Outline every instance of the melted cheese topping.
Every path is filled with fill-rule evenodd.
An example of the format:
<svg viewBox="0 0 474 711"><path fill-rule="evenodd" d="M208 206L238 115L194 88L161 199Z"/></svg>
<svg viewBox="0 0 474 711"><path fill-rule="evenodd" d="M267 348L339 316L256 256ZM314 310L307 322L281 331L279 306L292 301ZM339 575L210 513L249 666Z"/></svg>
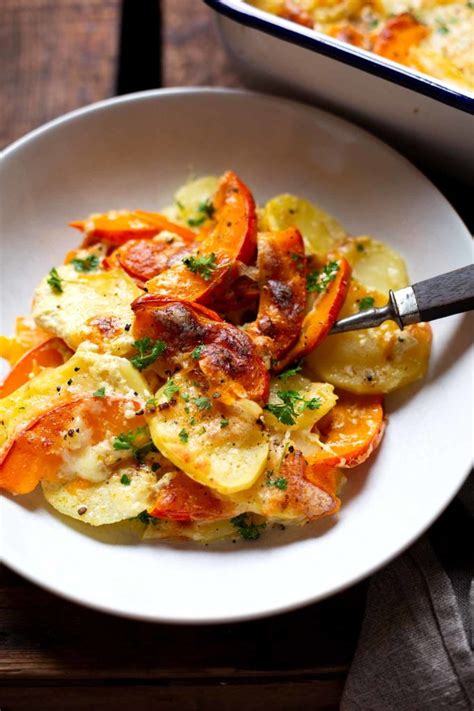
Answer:
<svg viewBox="0 0 474 711"><path fill-rule="evenodd" d="M261 9L294 21L328 35L382 55L471 93L474 89L474 3L470 0L455 1L431 0L290 0L246 0ZM383 37L393 37L397 30L394 24L395 18L408 15L421 30L414 34L406 52L406 46L385 55Z"/></svg>

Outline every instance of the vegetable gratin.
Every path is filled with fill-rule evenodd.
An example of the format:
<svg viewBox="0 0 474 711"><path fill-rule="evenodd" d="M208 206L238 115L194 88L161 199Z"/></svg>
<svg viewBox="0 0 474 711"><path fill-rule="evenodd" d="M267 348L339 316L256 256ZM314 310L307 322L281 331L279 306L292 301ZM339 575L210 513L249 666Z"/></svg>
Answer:
<svg viewBox="0 0 474 711"><path fill-rule="evenodd" d="M250 191L232 171L218 179L207 177L188 183L177 192L174 204L160 213L116 210L70 224L84 235L81 246L67 254L64 265L53 266L34 292L32 317L18 318L15 337L0 337L0 352L13 366L0 391L0 487L13 494L27 494L41 484L46 500L59 512L94 526L128 521L147 537L185 537L205 542L219 538L257 539L268 526L301 525L339 511L339 496L349 469L367 460L380 443L385 427L383 395L425 376L429 358L432 332L427 324L411 325L401 332L393 321L371 330L328 336L335 319L385 302L388 291L409 285L403 260L387 246L368 236L350 236L335 219L306 200L285 193L257 209Z"/></svg>
<svg viewBox="0 0 474 711"><path fill-rule="evenodd" d="M446 82L458 89L474 91L474 0L247 0L250 4L274 14L404 65Z"/></svg>

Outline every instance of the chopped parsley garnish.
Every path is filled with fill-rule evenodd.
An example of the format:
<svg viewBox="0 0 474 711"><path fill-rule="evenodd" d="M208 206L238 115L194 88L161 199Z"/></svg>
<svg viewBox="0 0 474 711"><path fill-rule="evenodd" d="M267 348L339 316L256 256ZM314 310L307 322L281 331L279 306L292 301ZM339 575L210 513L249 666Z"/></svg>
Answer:
<svg viewBox="0 0 474 711"><path fill-rule="evenodd" d="M181 393L181 399L182 397L183 401L188 402L190 398L190 397L189 393Z"/></svg>
<svg viewBox="0 0 474 711"><path fill-rule="evenodd" d="M212 406L211 403L210 399L206 397L199 397L193 399L194 404L197 406L199 410L210 410Z"/></svg>
<svg viewBox="0 0 474 711"><path fill-rule="evenodd" d="M288 485L287 478L281 477L274 479L272 478L273 472L272 470L268 470L267 475L266 486L273 487L283 491L287 489Z"/></svg>
<svg viewBox="0 0 474 711"><path fill-rule="evenodd" d="M127 474L123 474L120 480L120 483L123 485L129 486L131 484L131 480L128 476Z"/></svg>
<svg viewBox="0 0 474 711"><path fill-rule="evenodd" d="M173 399L174 395L179 393L179 388L172 379L168 379L163 392L167 400L169 401Z"/></svg>
<svg viewBox="0 0 474 711"><path fill-rule="evenodd" d="M133 344L138 353L130 359L132 365L140 371L146 368L155 362L165 351L167 347L163 341L159 340L154 340L146 336L145 338L135 341Z"/></svg>
<svg viewBox="0 0 474 711"><path fill-rule="evenodd" d="M227 427L229 424L229 420L226 418L222 418L220 421L220 427L223 428Z"/></svg>
<svg viewBox="0 0 474 711"><path fill-rule="evenodd" d="M290 256L293 261L295 261L296 269L300 270L304 267L304 263L305 257L303 254L297 253L290 253Z"/></svg>
<svg viewBox="0 0 474 711"><path fill-rule="evenodd" d="M152 452L158 452L157 448L151 440L148 429L147 427L139 427L137 429L122 433L114 438L113 445L114 450L130 450L133 455L138 462L141 463L146 455Z"/></svg>
<svg viewBox="0 0 474 711"><path fill-rule="evenodd" d="M446 25L441 25L437 27L437 32L444 35L449 33L450 30L449 29Z"/></svg>
<svg viewBox="0 0 474 711"><path fill-rule="evenodd" d="M148 511L144 510L139 514L135 517L134 517L129 520L136 520L145 525L149 525L150 524L155 525L159 523L160 519L149 514Z"/></svg>
<svg viewBox="0 0 474 711"><path fill-rule="evenodd" d="M359 302L359 311L364 311L364 310L372 308L374 306L375 300L372 296L366 296L362 298L361 298Z"/></svg>
<svg viewBox="0 0 474 711"><path fill-rule="evenodd" d="M214 206L210 200L208 200L200 203L197 209L198 215L197 217L188 219L188 225L192 227L195 226L199 226L204 223L207 219L211 219L213 217L215 210Z"/></svg>
<svg viewBox="0 0 474 711"><path fill-rule="evenodd" d="M326 290L330 283L334 280L339 269L337 262L331 261L326 264L321 271L316 270L311 272L307 275L307 290L311 293L313 292L322 293Z"/></svg>
<svg viewBox="0 0 474 711"><path fill-rule="evenodd" d="M47 280L48 284L55 293L63 293L62 280L58 273L56 268L54 266L49 273L49 277Z"/></svg>
<svg viewBox="0 0 474 711"><path fill-rule="evenodd" d="M187 221L188 225L192 227L196 227L202 225L206 220L207 219L205 215L200 215L199 217L193 218L189 218Z"/></svg>
<svg viewBox="0 0 474 711"><path fill-rule="evenodd" d="M105 395L105 388L104 386L98 389L93 393L93 397L104 397Z"/></svg>
<svg viewBox="0 0 474 711"><path fill-rule="evenodd" d="M186 443L188 442L189 436L188 432L184 429L181 429L178 436L181 441L181 442Z"/></svg>
<svg viewBox="0 0 474 711"><path fill-rule="evenodd" d="M155 398L151 398L146 401L145 405L145 409L148 411L153 412L155 411L158 404L157 400Z"/></svg>
<svg viewBox="0 0 474 711"><path fill-rule="evenodd" d="M72 259L71 262L77 272L89 272L95 270L99 266L100 260L98 256L94 254L92 254L83 259L77 258Z"/></svg>
<svg viewBox="0 0 474 711"><path fill-rule="evenodd" d="M364 244L360 243L357 243L356 247L357 251L362 252L366 251L365 250L365 248Z"/></svg>
<svg viewBox="0 0 474 711"><path fill-rule="evenodd" d="M200 257L189 256L182 259L183 264L193 273L199 274L205 281L210 280L214 271L217 267L216 257L215 253L211 253Z"/></svg>
<svg viewBox="0 0 474 711"><path fill-rule="evenodd" d="M260 536L262 530L266 528L266 523L258 524L254 524L248 514L244 513L234 517L230 521L238 530L242 538L246 540L257 540Z"/></svg>
<svg viewBox="0 0 474 711"><path fill-rule="evenodd" d="M196 346L192 352L191 351L191 356L194 360L198 360L201 356L205 347L204 344L199 344L201 345Z"/></svg>
<svg viewBox="0 0 474 711"><path fill-rule="evenodd" d="M285 382L290 378L292 377L302 370L302 366L301 364L297 364L297 365L284 371L278 375L279 379L284 381Z"/></svg>
<svg viewBox="0 0 474 711"><path fill-rule="evenodd" d="M319 397L314 397L309 400L305 400L303 396L297 391L291 390L279 391L276 394L283 404L267 404L264 409L268 410L272 414L283 424L290 425L294 425L296 421L297 416L303 413L305 409L314 410L318 409L321 405L321 401Z"/></svg>
<svg viewBox="0 0 474 711"><path fill-rule="evenodd" d="M199 204L198 211L205 214L207 218L212 218L215 212L215 208L213 204L210 200L207 200Z"/></svg>

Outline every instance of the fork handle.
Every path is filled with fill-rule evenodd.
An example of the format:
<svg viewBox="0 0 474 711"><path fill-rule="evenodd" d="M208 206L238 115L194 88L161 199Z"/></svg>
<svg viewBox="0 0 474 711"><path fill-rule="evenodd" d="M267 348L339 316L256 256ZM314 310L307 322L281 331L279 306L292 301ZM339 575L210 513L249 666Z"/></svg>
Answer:
<svg viewBox="0 0 474 711"><path fill-rule="evenodd" d="M474 309L474 265L470 265L418 283L412 286L416 299L421 321L430 321Z"/></svg>

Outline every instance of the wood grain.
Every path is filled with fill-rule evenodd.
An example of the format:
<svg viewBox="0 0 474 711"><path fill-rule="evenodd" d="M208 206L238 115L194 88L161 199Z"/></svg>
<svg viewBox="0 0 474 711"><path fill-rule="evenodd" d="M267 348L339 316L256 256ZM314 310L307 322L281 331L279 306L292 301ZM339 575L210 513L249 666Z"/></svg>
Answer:
<svg viewBox="0 0 474 711"><path fill-rule="evenodd" d="M237 73L226 54L218 35L214 20L214 12L199 0L162 0L163 44L163 54L162 61L164 86L213 86L220 85L230 87L242 86Z"/></svg>
<svg viewBox="0 0 474 711"><path fill-rule="evenodd" d="M120 10L120 0L0 0L0 96L1 102L0 147L3 147L33 128L67 111L112 95L114 91Z"/></svg>
<svg viewBox="0 0 474 711"><path fill-rule="evenodd" d="M335 597L304 609L267 619L237 624L193 626L176 626L121 619L78 606L32 585L3 567L0 571L0 682L21 683L27 680L87 680L94 682L104 679L146 681L164 679L195 680L205 674L208 680L258 680L303 681L327 677L341 681L351 660L357 637L365 598L365 585L359 585Z"/></svg>

